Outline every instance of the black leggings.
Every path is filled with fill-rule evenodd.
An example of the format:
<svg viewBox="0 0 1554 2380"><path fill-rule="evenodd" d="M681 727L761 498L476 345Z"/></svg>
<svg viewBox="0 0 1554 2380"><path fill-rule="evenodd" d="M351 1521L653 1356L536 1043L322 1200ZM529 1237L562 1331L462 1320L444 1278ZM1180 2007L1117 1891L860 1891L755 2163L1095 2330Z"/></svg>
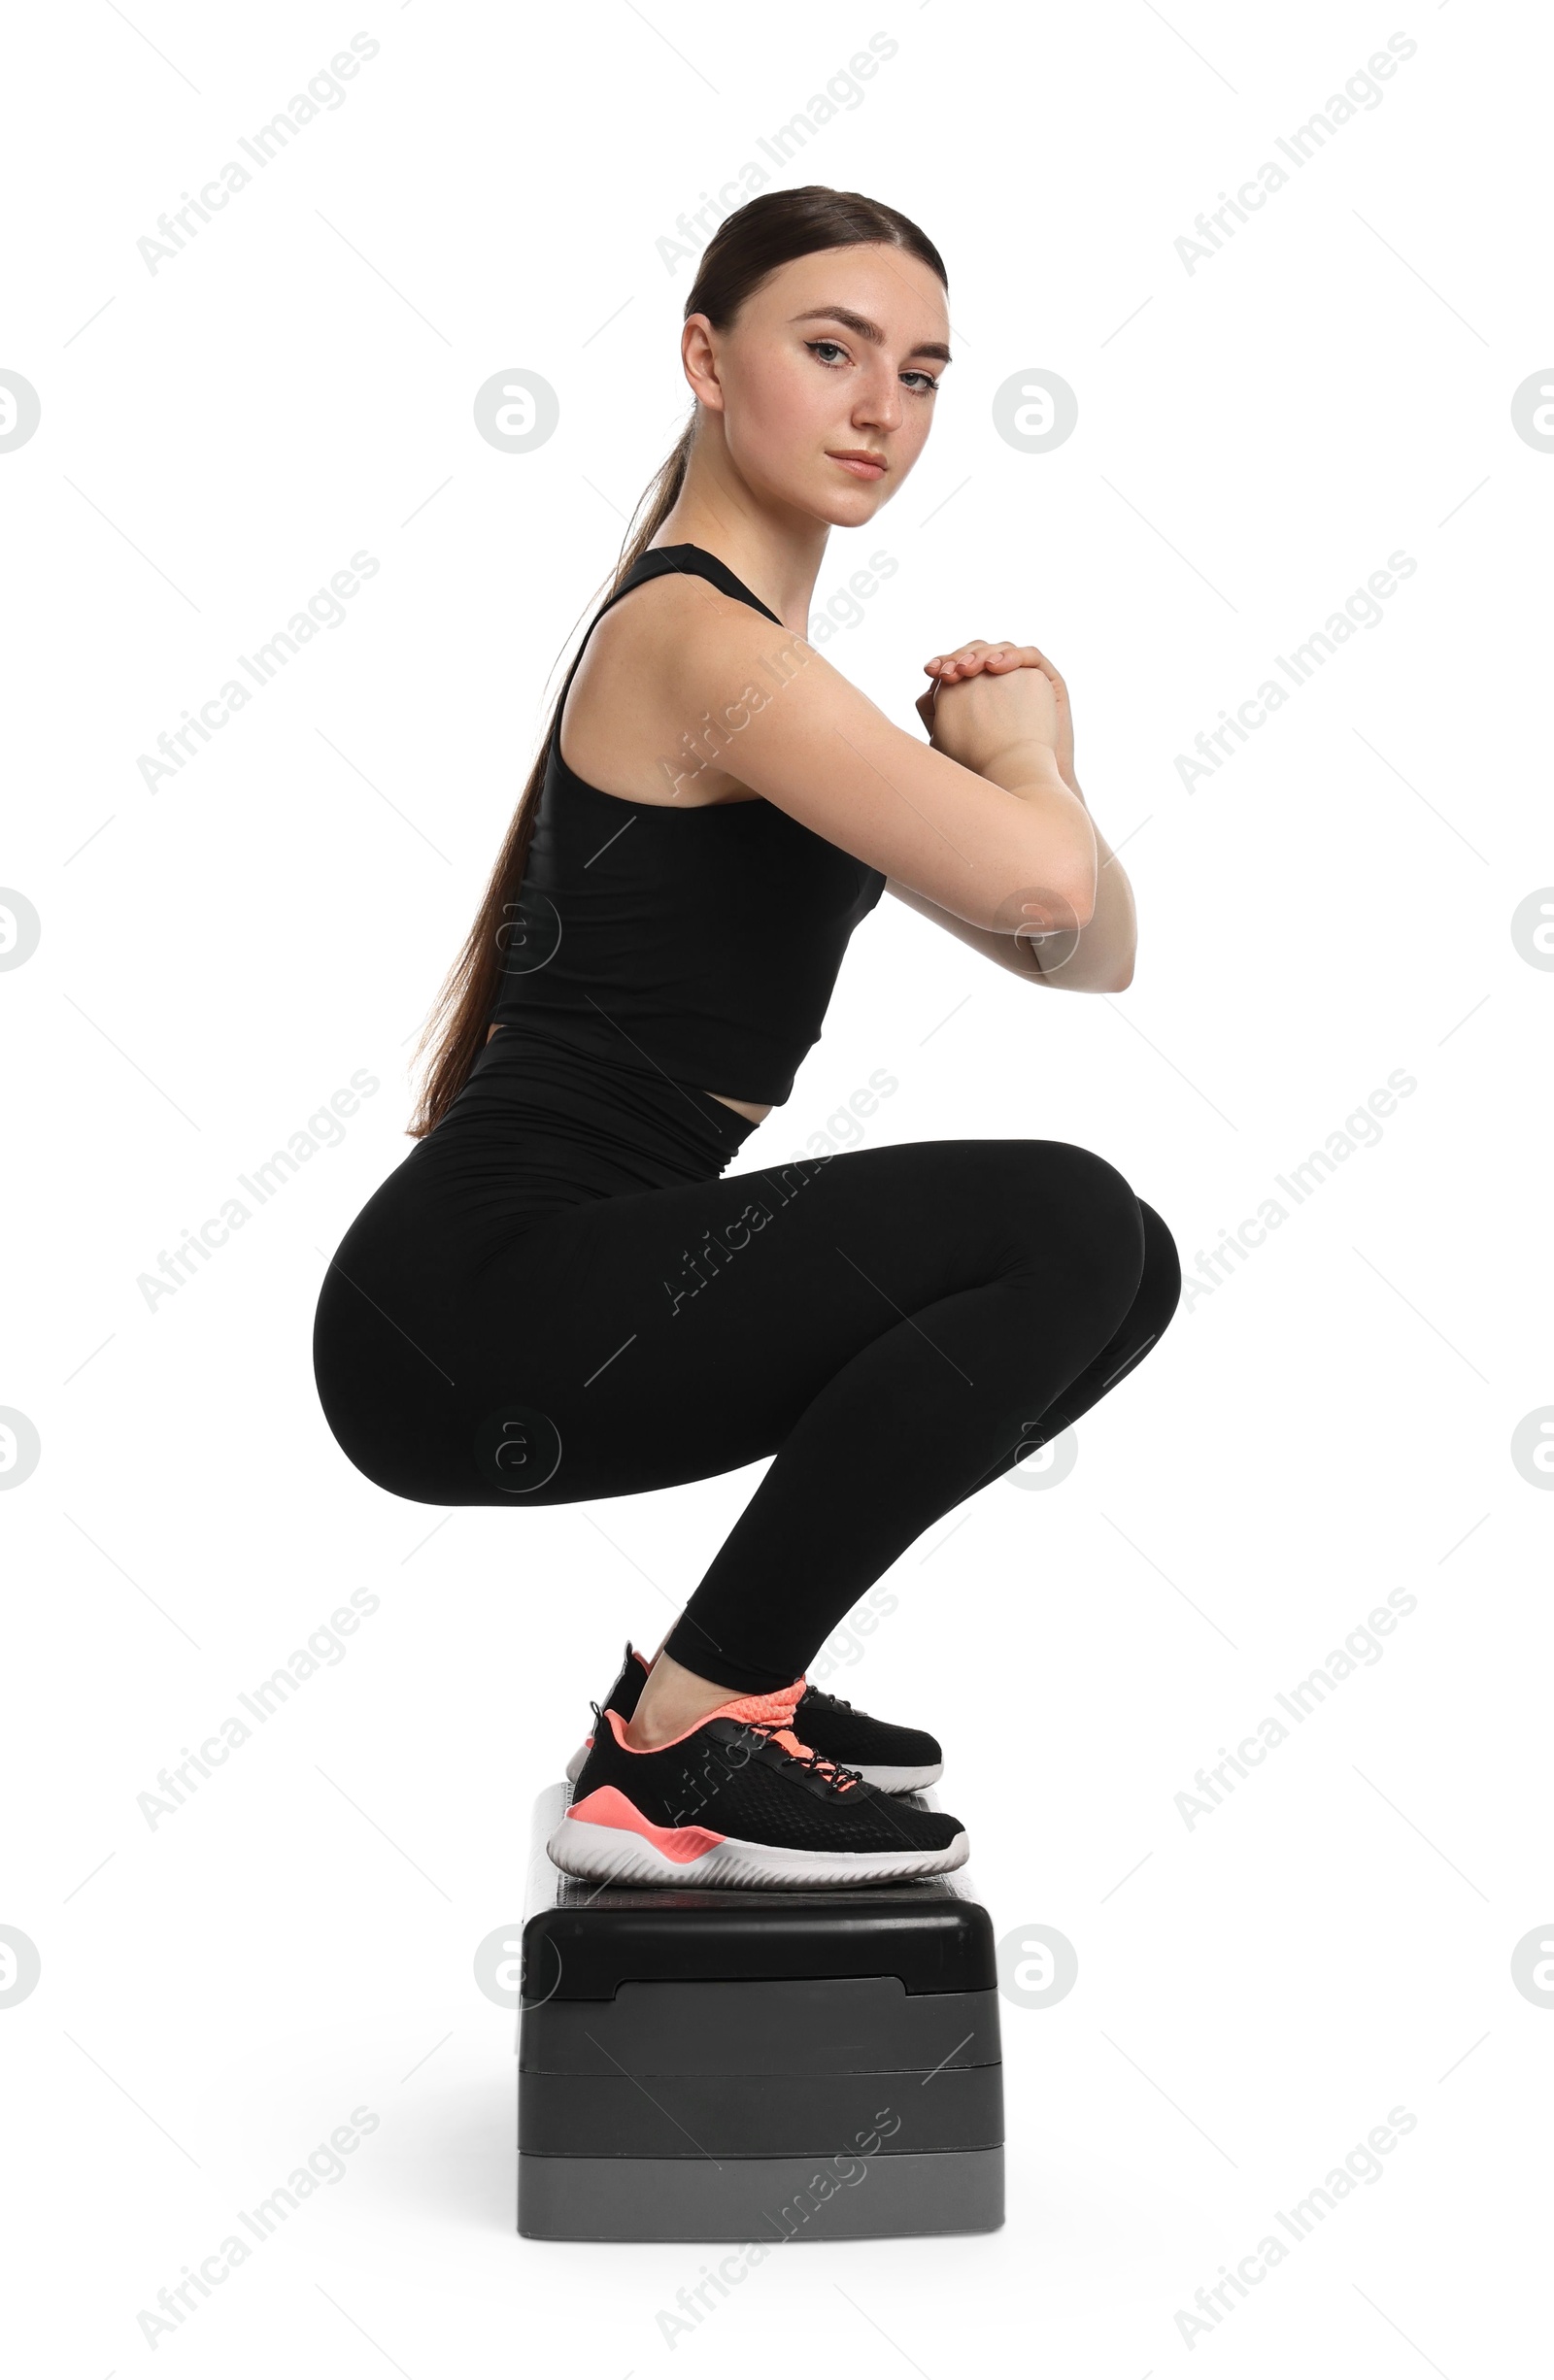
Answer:
<svg viewBox="0 0 1554 2380"><path fill-rule="evenodd" d="M451 1111L381 1186L342 1241L320 1294L314 1348L316 1379L328 1425L354 1464L388 1492L434 1505L557 1504L659 1490L770 1458L769 1467L666 1640L671 1657L715 1683L754 1693L794 1682L856 1600L929 1525L1091 1408L1162 1335L1181 1292L1177 1253L1168 1228L1109 1163L1079 1146L1046 1139L961 1139L853 1150L724 1174L750 1124L733 1111L668 1080L503 1029L488 1046Z"/></svg>

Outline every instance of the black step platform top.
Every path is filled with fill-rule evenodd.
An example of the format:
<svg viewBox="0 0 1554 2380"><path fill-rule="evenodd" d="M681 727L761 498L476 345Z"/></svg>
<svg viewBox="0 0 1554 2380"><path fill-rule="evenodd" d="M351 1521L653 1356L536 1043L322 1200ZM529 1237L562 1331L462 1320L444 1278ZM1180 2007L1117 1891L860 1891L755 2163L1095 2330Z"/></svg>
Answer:
<svg viewBox="0 0 1554 2380"><path fill-rule="evenodd" d="M556 1786L540 1796L535 1812L524 1942L523 2005L613 1998L619 1986L630 1981L694 1981L894 1976L909 1995L993 1991L997 1986L994 1934L989 1913L968 1894L963 1871L919 1883L814 1892L676 1891L594 1886L558 1874L545 1854L545 1840L565 1810L567 1789Z"/></svg>

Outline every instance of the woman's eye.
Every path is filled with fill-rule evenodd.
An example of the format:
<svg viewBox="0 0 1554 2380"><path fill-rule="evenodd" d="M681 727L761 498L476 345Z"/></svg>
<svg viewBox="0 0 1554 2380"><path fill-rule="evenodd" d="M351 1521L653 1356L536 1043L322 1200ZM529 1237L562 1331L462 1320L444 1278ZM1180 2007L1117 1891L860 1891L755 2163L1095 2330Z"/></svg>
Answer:
<svg viewBox="0 0 1554 2380"><path fill-rule="evenodd" d="M847 351L836 341L824 339L804 343L808 351L828 369L835 370L840 366L829 359L834 356L847 361ZM937 377L929 373L914 370L901 375L903 382L913 386L913 393L932 395L938 385Z"/></svg>

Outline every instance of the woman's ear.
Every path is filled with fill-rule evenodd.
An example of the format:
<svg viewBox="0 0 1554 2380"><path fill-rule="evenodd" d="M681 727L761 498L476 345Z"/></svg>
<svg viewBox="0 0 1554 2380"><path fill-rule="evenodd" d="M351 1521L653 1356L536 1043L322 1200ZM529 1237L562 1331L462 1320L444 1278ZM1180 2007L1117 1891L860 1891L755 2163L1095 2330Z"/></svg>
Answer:
<svg viewBox="0 0 1554 2380"><path fill-rule="evenodd" d="M687 319L682 332L682 358L686 379L697 400L709 410L721 413L724 409L723 393L718 376L716 335L708 317L697 313Z"/></svg>

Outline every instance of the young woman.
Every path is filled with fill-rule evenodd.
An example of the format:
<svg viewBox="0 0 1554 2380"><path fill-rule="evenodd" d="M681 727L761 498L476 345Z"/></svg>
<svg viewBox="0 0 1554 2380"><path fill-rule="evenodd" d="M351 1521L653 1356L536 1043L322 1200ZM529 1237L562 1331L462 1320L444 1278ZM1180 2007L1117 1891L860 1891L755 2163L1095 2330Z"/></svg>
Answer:
<svg viewBox="0 0 1554 2380"><path fill-rule="evenodd" d="M681 353L695 404L571 668L476 922L434 1015L435 1049L410 1152L351 1225L327 1272L316 1315L315 1376L329 1426L355 1466L391 1493L434 1504L538 1505L638 1493L771 1458L760 1485L652 1662L630 1649L582 1755L551 1856L574 1875L634 1883L808 1888L917 1877L960 1865L968 1846L959 1821L902 1796L940 1775L938 1744L808 1688L805 1666L861 1593L931 1525L1093 1406L1161 1336L1181 1286L1171 1234L1106 1160L1067 1142L1015 1136L876 1147L727 1174L742 1142L789 1091L821 1024L850 935L885 891L1032 986L1115 992L1131 981L1135 923L1130 887L1078 789L1064 684L1036 647L977 637L927 661L926 743L895 725L805 642L809 606L831 526L865 526L905 482L926 442L949 351L944 263L912 221L858 194L814 186L759 196L719 227L687 300Z"/></svg>

